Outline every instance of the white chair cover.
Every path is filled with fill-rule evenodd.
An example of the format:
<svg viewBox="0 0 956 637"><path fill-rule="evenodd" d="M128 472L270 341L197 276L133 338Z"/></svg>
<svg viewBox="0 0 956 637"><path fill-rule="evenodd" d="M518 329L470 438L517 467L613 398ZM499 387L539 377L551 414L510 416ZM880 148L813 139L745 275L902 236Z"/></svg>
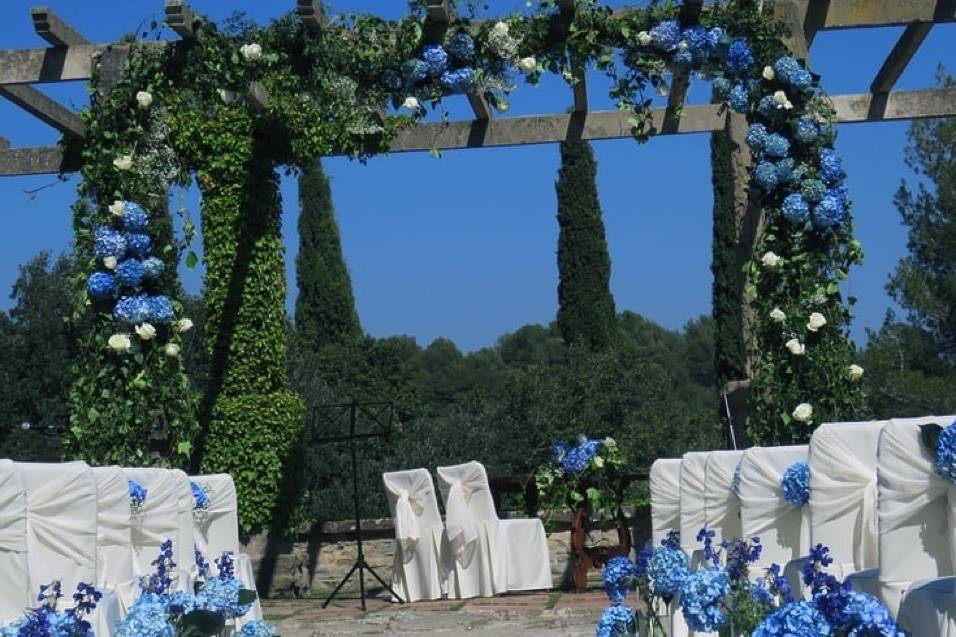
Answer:
<svg viewBox="0 0 956 637"><path fill-rule="evenodd" d="M98 551L96 583L97 589L104 594L91 619L96 636L111 635L116 624L125 614L139 595L138 581L135 577L131 529L131 515L128 482L125 472L119 466L91 468L97 489L97 537Z"/></svg>
<svg viewBox="0 0 956 637"><path fill-rule="evenodd" d="M732 540L741 537L740 500L733 488L733 476L744 455L744 451L723 450L713 452L708 456L705 473L705 517L708 529L715 531L714 544L718 544L724 539Z"/></svg>
<svg viewBox="0 0 956 637"><path fill-rule="evenodd" d="M652 540L654 547L658 546L671 530L680 530L681 521L680 514L680 478L682 459L658 459L652 463L649 476L651 498Z"/></svg>
<svg viewBox="0 0 956 637"><path fill-rule="evenodd" d="M60 579L65 600L72 600L72 594L80 582L91 584L96 582L97 540L97 496L96 483L90 467L82 462L62 463L15 463L26 494L27 513L26 540L29 590L36 592L41 585Z"/></svg>
<svg viewBox="0 0 956 637"><path fill-rule="evenodd" d="M392 589L406 602L440 599L446 592L445 575L448 569L443 541L444 529L431 476L425 468L383 473L384 486L395 528L396 547L392 572Z"/></svg>
<svg viewBox="0 0 956 637"><path fill-rule="evenodd" d="M32 605L35 593L30 590L27 573L27 505L23 484L15 464L11 460L0 459L0 626L22 616L26 608Z"/></svg>
<svg viewBox="0 0 956 637"><path fill-rule="evenodd" d="M552 584L548 547L543 525L538 518L498 520L484 467L475 461L460 465L438 468L439 483L445 501L446 531L451 554L448 593L458 598L493 595L507 591L550 589Z"/></svg>
<svg viewBox="0 0 956 637"><path fill-rule="evenodd" d="M230 474L214 474L197 476L189 478L204 489L210 501L210 507L194 523L194 545L209 562L211 570L216 571L215 561L225 552L231 553L235 562L236 577L242 582L243 588L256 591L255 572L247 555L240 551L238 524L238 504L236 487ZM240 628L249 621L263 619L261 604L257 598L250 611L237 620L236 627Z"/></svg>
<svg viewBox="0 0 956 637"><path fill-rule="evenodd" d="M706 464L710 452L690 452L683 455L680 473L680 537L681 545L690 556L696 551L701 550L702 546L696 539L701 529L707 526L707 521L705 517L705 490Z"/></svg>

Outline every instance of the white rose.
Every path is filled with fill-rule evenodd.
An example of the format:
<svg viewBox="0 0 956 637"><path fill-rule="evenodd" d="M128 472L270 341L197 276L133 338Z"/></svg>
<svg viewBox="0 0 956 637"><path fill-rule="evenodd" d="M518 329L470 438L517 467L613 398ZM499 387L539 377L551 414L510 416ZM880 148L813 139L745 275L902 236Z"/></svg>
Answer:
<svg viewBox="0 0 956 637"><path fill-rule="evenodd" d="M115 216L122 217L125 212L125 202L121 200L115 200L108 208L110 213Z"/></svg>
<svg viewBox="0 0 956 637"><path fill-rule="evenodd" d="M815 312L810 315L807 325L807 329L813 332L817 332L821 328L827 324L827 320L820 312Z"/></svg>
<svg viewBox="0 0 956 637"><path fill-rule="evenodd" d="M770 250L763 255L761 259L762 263L765 267L772 268L777 267L783 263L784 259Z"/></svg>
<svg viewBox="0 0 956 637"><path fill-rule="evenodd" d="M596 468L602 468L604 465L604 459L600 456L595 456L594 459L594 464Z"/></svg>
<svg viewBox="0 0 956 637"><path fill-rule="evenodd" d="M194 324L189 318L182 318L174 323L174 330L178 333L182 333L186 332L192 328Z"/></svg>
<svg viewBox="0 0 956 637"><path fill-rule="evenodd" d="M768 65L763 68L762 74L763 78L769 81L773 80L775 77L775 73L772 67Z"/></svg>
<svg viewBox="0 0 956 637"><path fill-rule="evenodd" d="M805 352L805 345L801 343L796 337L786 342L785 347L794 355L803 355Z"/></svg>
<svg viewBox="0 0 956 637"><path fill-rule="evenodd" d="M607 447L615 447L617 443L616 444L616 440L611 437L607 437L603 440L603 444Z"/></svg>
<svg viewBox="0 0 956 637"><path fill-rule="evenodd" d="M132 343L129 336L125 334L114 334L109 338L108 343L109 347L118 353L126 353L131 349Z"/></svg>
<svg viewBox="0 0 956 637"><path fill-rule="evenodd" d="M773 99L778 108L783 108L785 104L789 101L785 91L781 90L777 90L773 95Z"/></svg>
<svg viewBox="0 0 956 637"><path fill-rule="evenodd" d="M500 21L494 25L492 30L495 35L500 36L507 36L509 33L509 27L507 23Z"/></svg>
<svg viewBox="0 0 956 637"><path fill-rule="evenodd" d="M537 62L535 56L531 56L520 59L517 66L522 73L529 75L533 73L537 68Z"/></svg>
<svg viewBox="0 0 956 637"><path fill-rule="evenodd" d="M262 56L262 48L258 43L244 44L240 49L240 52L246 61L254 61L259 60Z"/></svg>
<svg viewBox="0 0 956 637"><path fill-rule="evenodd" d="M218 95L220 99L224 104L228 105L232 104L236 100L236 96L235 92L230 90L224 89L218 89Z"/></svg>
<svg viewBox="0 0 956 637"><path fill-rule="evenodd" d="M409 110L413 111L417 111L421 108L421 104L417 98L413 96L408 96L403 103L403 107Z"/></svg>
<svg viewBox="0 0 956 637"><path fill-rule="evenodd" d="M786 314L778 308L773 308L775 309L770 312L769 316L772 320L776 322L781 323L786 320Z"/></svg>
<svg viewBox="0 0 956 637"><path fill-rule="evenodd" d="M116 169L125 171L131 169L133 165L133 160L132 155L120 155L113 160L113 164Z"/></svg>
<svg viewBox="0 0 956 637"><path fill-rule="evenodd" d="M166 356L175 358L179 356L180 352L180 346L174 343L168 343L164 348L164 352Z"/></svg>
<svg viewBox="0 0 956 637"><path fill-rule="evenodd" d="M647 46L651 44L652 40L651 36L650 36L649 32L645 31L640 31L637 35L637 41L640 46Z"/></svg>
<svg viewBox="0 0 956 637"><path fill-rule="evenodd" d="M136 95L136 100L140 108L145 110L149 108L153 101L153 97L152 94L146 91L139 91Z"/></svg>
<svg viewBox="0 0 956 637"><path fill-rule="evenodd" d="M793 418L801 422L808 422L812 419L813 411L812 405L808 403L800 403L794 410L792 414Z"/></svg>
<svg viewBox="0 0 956 637"><path fill-rule="evenodd" d="M856 382L860 380L864 374L864 369L860 366L855 364L851 364L848 369L848 376L851 381Z"/></svg>
<svg viewBox="0 0 956 637"><path fill-rule="evenodd" d="M117 266L117 261L116 257L111 256L103 257L103 264L106 268L110 270L114 270Z"/></svg>
<svg viewBox="0 0 956 637"><path fill-rule="evenodd" d="M678 44L678 48L682 50L685 50L689 48L689 44L685 40L681 40Z"/></svg>
<svg viewBox="0 0 956 637"><path fill-rule="evenodd" d="M153 339L156 335L156 329L151 323L145 322L140 325L136 326L135 330L138 336L143 340L149 340Z"/></svg>
<svg viewBox="0 0 956 637"><path fill-rule="evenodd" d="M793 105L791 101L790 100L786 100L783 105L783 109L786 110L791 110L793 109Z"/></svg>

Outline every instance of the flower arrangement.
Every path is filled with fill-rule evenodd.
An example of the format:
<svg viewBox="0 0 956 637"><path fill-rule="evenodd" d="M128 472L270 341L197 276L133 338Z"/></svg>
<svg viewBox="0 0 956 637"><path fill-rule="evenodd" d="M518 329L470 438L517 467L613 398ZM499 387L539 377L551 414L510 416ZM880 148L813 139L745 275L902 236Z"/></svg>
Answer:
<svg viewBox="0 0 956 637"><path fill-rule="evenodd" d="M956 420L948 426L944 428L935 423L929 423L921 426L921 437L924 445L929 453L934 456L937 473L944 479L951 483L956 485Z"/></svg>
<svg viewBox="0 0 956 637"><path fill-rule="evenodd" d="M593 512L607 509L616 520L621 514L624 485L621 474L625 461L624 454L612 437L599 440L586 437L582 433L572 442L559 441L553 445L550 461L538 469L535 475L536 486L542 501L549 510L564 507L573 510L582 504L587 504Z"/></svg>
<svg viewBox="0 0 956 637"><path fill-rule="evenodd" d="M780 482L780 486L787 501L797 508L804 506L809 501L810 495L810 469L807 461L797 461L788 467L782 476Z"/></svg>
<svg viewBox="0 0 956 637"><path fill-rule="evenodd" d="M93 629L86 617L92 613L103 595L91 585L80 582L73 596L73 607L62 611L56 609L63 596L60 581L54 581L47 585L40 585L37 597L40 606L29 610L25 616L0 628L0 634L4 637L94 637Z"/></svg>
<svg viewBox="0 0 956 637"><path fill-rule="evenodd" d="M190 487L194 500L193 515L197 524L203 525L207 518L209 509L211 505L211 501L206 489L201 485L194 481L190 481Z"/></svg>
<svg viewBox="0 0 956 637"><path fill-rule="evenodd" d="M625 599L630 591L634 590L637 584L637 577L638 573L637 566L628 558L624 556L614 556L607 561L603 573L604 589L612 603L620 603Z"/></svg>
<svg viewBox="0 0 956 637"><path fill-rule="evenodd" d="M131 513L135 515L141 513L143 507L145 503L148 494L148 490L138 482L132 479L128 479L128 487Z"/></svg>
<svg viewBox="0 0 956 637"><path fill-rule="evenodd" d="M621 604L613 604L606 608L597 622L596 637L624 637L630 635L635 635L637 631L638 615L628 606Z"/></svg>

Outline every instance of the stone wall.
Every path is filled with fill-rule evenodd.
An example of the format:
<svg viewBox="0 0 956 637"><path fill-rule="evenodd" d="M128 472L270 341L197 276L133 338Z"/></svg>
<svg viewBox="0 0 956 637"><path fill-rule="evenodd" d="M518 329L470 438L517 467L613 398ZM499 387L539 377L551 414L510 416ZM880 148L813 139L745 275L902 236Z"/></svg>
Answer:
<svg viewBox="0 0 956 637"><path fill-rule="evenodd" d="M354 539L354 522L330 522L301 528L294 538L281 538L265 534L253 535L244 543L243 550L250 556L257 574L258 589L263 596L284 597L325 597L337 585L355 562L358 547ZM391 568L394 556L394 531L391 519L362 521L365 560L388 583L391 578ZM571 567L570 540L568 517L551 520L552 531L548 536L552 575L556 586L564 583ZM650 537L649 507L641 507L630 511L629 519L635 546L643 546ZM616 532L609 529L592 531L590 544L614 544L617 540ZM351 593L358 590L357 577L353 576L342 590ZM600 581L601 572L594 570L590 576L595 583ZM366 587L379 588L372 578L367 576Z"/></svg>

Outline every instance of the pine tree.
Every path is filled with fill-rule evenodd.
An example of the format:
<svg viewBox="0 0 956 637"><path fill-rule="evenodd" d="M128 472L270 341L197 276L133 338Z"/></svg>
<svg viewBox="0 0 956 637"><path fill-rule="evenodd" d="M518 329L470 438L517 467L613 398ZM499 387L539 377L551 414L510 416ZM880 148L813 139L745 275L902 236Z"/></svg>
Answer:
<svg viewBox="0 0 956 637"><path fill-rule="evenodd" d="M324 346L353 339L361 335L361 326L355 306L350 277L343 257L338 226L334 217L330 184L319 160L314 165L302 171L299 182L300 215L298 224L299 236L299 251L296 261L298 296L295 309L295 324L299 343L316 352Z"/></svg>
<svg viewBox="0 0 956 637"><path fill-rule="evenodd" d="M558 204L558 221L560 229L558 242L559 302L557 322L560 333L568 345L582 345L594 350L606 349L610 344L616 331L615 304L610 289L610 277L611 265L596 183L596 164L590 144L585 141L570 141L561 143L562 164L556 185Z"/></svg>

